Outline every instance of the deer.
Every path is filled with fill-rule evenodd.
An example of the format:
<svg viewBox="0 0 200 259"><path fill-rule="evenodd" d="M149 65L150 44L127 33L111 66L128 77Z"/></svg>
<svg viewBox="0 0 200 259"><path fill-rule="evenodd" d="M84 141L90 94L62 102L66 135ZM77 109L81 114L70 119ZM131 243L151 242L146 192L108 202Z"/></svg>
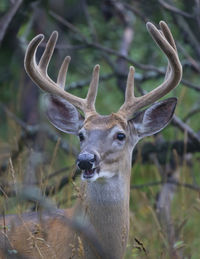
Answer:
<svg viewBox="0 0 200 259"><path fill-rule="evenodd" d="M7 258L5 254L9 254L4 244L5 237L10 248L14 250L16 258L84 258L88 259L99 258L111 258L120 259L124 258L129 234L129 206L132 152L139 140L157 133L167 126L173 116L178 99L174 97L158 101L178 85L182 77L182 68L173 36L167 24L161 20L159 29L150 21L146 25L148 31L168 60L168 64L164 80L159 86L144 95L136 97L134 93L134 67L130 65L125 92L125 101L118 111L109 115L101 115L96 111L95 104L98 88L100 65L94 66L92 77L86 98L80 98L65 91L66 76L70 60L69 55L65 58L60 68L56 83L49 77L47 71L59 34L54 30L48 41L39 62L35 62L37 50L44 38L42 34L38 35L32 39L27 48L24 63L26 72L35 84L45 92L46 112L49 121L60 131L78 136L80 141L80 152L77 157L76 163L81 172L81 189L83 194L72 209L55 209L55 213L40 215L36 212L29 212L18 216L14 215L6 216L0 223L1 227L0 244L1 258Z"/></svg>

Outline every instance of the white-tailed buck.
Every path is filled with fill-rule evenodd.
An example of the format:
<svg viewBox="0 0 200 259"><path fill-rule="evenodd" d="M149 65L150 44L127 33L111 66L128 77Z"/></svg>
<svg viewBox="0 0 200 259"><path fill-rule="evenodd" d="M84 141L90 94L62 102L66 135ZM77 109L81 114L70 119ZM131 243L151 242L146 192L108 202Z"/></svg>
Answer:
<svg viewBox="0 0 200 259"><path fill-rule="evenodd" d="M57 82L53 81L47 74L48 66L56 43L58 32L53 32L47 44L39 63L36 63L36 55L37 49L45 36L37 35L30 43L27 49L24 63L26 71L35 84L48 93L46 109L48 118L55 127L64 132L77 135L80 139L81 151L77 158L77 165L82 171L82 189L84 193L81 199L72 210L57 210L52 214L47 214L29 213L19 216L7 216L1 222L2 226L0 239L1 259L9 255L8 247L14 250L18 258L88 258L123 258L125 254L129 231L129 204L132 151L138 141L144 137L157 133L167 125L172 118L177 101L176 97L157 102L156 101L167 94L179 84L182 74L182 69L173 37L166 23L161 21L159 30L151 23L147 22L147 28L152 37L168 59L168 66L164 82L152 91L141 97L134 97L134 67L130 67L128 76L124 103L117 112L110 115L102 116L95 111L95 100L97 95L100 65L94 67L92 78L86 98L82 99L64 91L67 70L71 58L67 56L64 60L58 74ZM139 111L142 107L152 105L145 110ZM83 111L84 117L78 111Z"/></svg>

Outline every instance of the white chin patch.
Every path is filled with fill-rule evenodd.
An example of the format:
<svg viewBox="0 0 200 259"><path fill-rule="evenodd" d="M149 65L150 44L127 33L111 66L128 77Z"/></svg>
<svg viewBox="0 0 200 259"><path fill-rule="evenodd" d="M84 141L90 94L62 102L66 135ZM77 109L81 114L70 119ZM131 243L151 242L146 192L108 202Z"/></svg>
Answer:
<svg viewBox="0 0 200 259"><path fill-rule="evenodd" d="M104 179L108 179L114 176L115 174L116 173L105 171L101 171L97 172L95 169L94 172L89 178L88 175L84 172L82 173L81 178L83 181L87 181L92 182L102 179L102 180Z"/></svg>

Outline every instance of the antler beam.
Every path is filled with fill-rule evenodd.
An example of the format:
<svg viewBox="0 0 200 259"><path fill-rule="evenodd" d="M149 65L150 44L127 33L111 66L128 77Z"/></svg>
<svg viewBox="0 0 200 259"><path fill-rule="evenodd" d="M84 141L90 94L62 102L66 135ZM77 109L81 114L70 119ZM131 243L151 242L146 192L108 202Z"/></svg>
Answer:
<svg viewBox="0 0 200 259"><path fill-rule="evenodd" d="M99 75L100 66L96 65L93 70L93 73L87 96L85 99L75 96L69 93L64 90L67 72L69 63L71 58L68 55L64 60L59 71L57 81L56 83L49 77L47 72L48 66L54 50L58 38L58 34L55 30L51 35L48 41L43 54L38 65L36 62L36 53L39 46L44 39L44 35L41 34L35 37L28 45L25 57L24 63L25 69L27 73L35 84L36 84L43 90L52 94L62 97L68 101L76 107L80 109L84 112L86 117L92 113L96 113L95 106L95 102L98 89Z"/></svg>
<svg viewBox="0 0 200 259"><path fill-rule="evenodd" d="M168 67L165 79L163 83L153 90L145 95L140 97L134 97L134 69L131 65L129 72L125 96L125 101L119 110L118 113L130 119L133 115L133 113L140 109L153 103L168 93L179 84L182 76L182 67L178 57L177 51L173 37L169 28L165 22L161 21L159 24L161 29L161 31L156 28L152 23L148 22L146 26L150 34L154 40L164 53L168 59Z"/></svg>
<svg viewBox="0 0 200 259"><path fill-rule="evenodd" d="M49 63L53 53L58 36L58 32L54 31L48 41L43 54L38 65L36 62L36 54L38 46L39 46L45 37L41 34L35 37L30 43L27 49L24 62L26 71L32 80L42 89L46 92L62 97L84 112L86 117L90 116L92 114L96 114L95 106L95 102L98 89L99 75L100 66L96 65L93 70L92 78L86 98L80 98L69 93L64 90L67 71L70 60L69 56L66 57L63 62L59 71L57 81L56 83L49 77L47 71ZM135 97L134 92L134 69L131 65L128 76L124 103L119 110L118 114L128 119L132 117L133 113L138 110L153 103L168 93L179 84L182 76L182 67L179 60L175 43L170 30L165 22L162 21L159 23L161 30L158 30L152 23L148 22L146 26L151 36L164 53L168 59L168 66L164 82L152 91L141 97Z"/></svg>

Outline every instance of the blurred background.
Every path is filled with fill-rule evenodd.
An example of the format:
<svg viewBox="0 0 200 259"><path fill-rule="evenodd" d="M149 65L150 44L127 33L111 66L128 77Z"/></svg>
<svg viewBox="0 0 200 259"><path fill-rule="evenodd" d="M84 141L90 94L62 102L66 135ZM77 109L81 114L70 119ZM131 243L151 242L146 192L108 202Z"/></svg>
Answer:
<svg viewBox="0 0 200 259"><path fill-rule="evenodd" d="M145 23L151 20L157 27L160 20L166 21L170 28L176 41L179 55L183 68L183 78L180 85L166 97L178 96L178 103L174 118L168 127L155 136L146 138L138 144L133 153L130 208L131 226L126 258L171 258L172 254L176 258L199 258L200 250L200 170L200 61L200 0L134 0L130 1L110 0L95 1L79 0L37 0L0 0L0 214L20 213L29 210L35 210L39 207L48 205L48 201L60 208L65 208L73 205L79 193L80 172L75 168L75 162L79 149L79 142L76 137L60 133L50 125L43 112L43 93L26 75L23 63L25 51L28 43L36 35L40 33L45 34L45 39L38 50L38 59L44 49L45 43L52 31L57 30L59 34L58 42L48 71L51 78L55 80L63 58L67 55L72 57L67 77L66 90L78 96L85 97L92 73L93 66L99 63L101 67L100 83L96 106L101 115L117 111L123 102L128 69L131 64L136 68L135 81L136 95L139 96L153 89L163 81L167 65L166 58L150 37L146 29Z"/></svg>

